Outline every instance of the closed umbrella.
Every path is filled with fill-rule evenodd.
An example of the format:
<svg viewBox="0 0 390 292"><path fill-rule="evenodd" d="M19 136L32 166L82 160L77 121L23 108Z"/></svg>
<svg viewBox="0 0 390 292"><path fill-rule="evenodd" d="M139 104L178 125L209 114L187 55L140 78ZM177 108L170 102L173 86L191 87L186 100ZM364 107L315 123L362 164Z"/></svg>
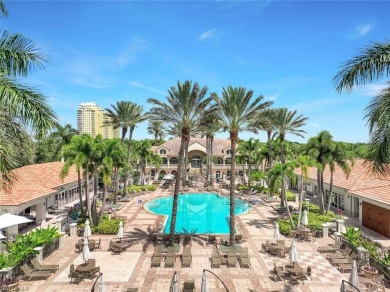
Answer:
<svg viewBox="0 0 390 292"><path fill-rule="evenodd" d="M307 214L307 210L304 210L303 217L302 216L302 221L301 221L305 228L309 223L309 222Z"/></svg>
<svg viewBox="0 0 390 292"><path fill-rule="evenodd" d="M118 231L117 236L120 240L120 242L123 236L123 222L121 221L120 220L119 227Z"/></svg>
<svg viewBox="0 0 390 292"><path fill-rule="evenodd" d="M98 291L101 292L106 292L106 288L103 280L103 274L101 273L99 277L99 287Z"/></svg>
<svg viewBox="0 0 390 292"><path fill-rule="evenodd" d="M203 271L202 277L201 292L208 292L208 289L207 284L205 271Z"/></svg>
<svg viewBox="0 0 390 292"><path fill-rule="evenodd" d="M88 241L86 237L84 240L82 255L83 261L86 263L90 257L90 252L88 244Z"/></svg>
<svg viewBox="0 0 390 292"><path fill-rule="evenodd" d="M170 288L170 292L179 292L179 283L177 273L175 272L173 276L172 283Z"/></svg>
<svg viewBox="0 0 390 292"><path fill-rule="evenodd" d="M0 216L0 229L20 224L32 222L33 221L25 217L11 214L9 213L7 213Z"/></svg>
<svg viewBox="0 0 390 292"><path fill-rule="evenodd" d="M278 223L276 223L275 226L274 234L274 238L277 242L278 241L280 236L279 227Z"/></svg>
<svg viewBox="0 0 390 292"><path fill-rule="evenodd" d="M91 236L91 234L90 223L88 219L87 219L85 223L84 233L84 237L89 238L87 237Z"/></svg>
<svg viewBox="0 0 390 292"><path fill-rule="evenodd" d="M295 262L298 261L298 255L296 247L295 239L294 239L291 244L289 256L290 260L294 263L292 264L295 265Z"/></svg>
<svg viewBox="0 0 390 292"><path fill-rule="evenodd" d="M350 274L349 281L351 284L357 288L359 288L359 286L358 271L357 267L355 259L352 264L352 269Z"/></svg>

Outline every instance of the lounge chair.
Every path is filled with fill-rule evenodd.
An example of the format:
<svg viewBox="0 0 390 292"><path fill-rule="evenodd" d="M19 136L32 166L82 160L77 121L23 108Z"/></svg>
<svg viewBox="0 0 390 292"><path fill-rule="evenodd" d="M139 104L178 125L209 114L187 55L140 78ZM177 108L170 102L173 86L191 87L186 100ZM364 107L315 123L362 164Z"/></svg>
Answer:
<svg viewBox="0 0 390 292"><path fill-rule="evenodd" d="M165 259L165 268L173 268L175 263L176 258L175 256L167 255Z"/></svg>
<svg viewBox="0 0 390 292"><path fill-rule="evenodd" d="M228 259L227 264L228 267L236 267L237 263L237 258L236 256L232 256L228 255Z"/></svg>
<svg viewBox="0 0 390 292"><path fill-rule="evenodd" d="M192 256L191 249L191 247L183 247L183 251L182 256L184 257L188 256Z"/></svg>
<svg viewBox="0 0 390 292"><path fill-rule="evenodd" d="M215 246L213 246L212 258L213 257L221 257L221 254L219 248Z"/></svg>
<svg viewBox="0 0 390 292"><path fill-rule="evenodd" d="M341 254L345 256L345 257L349 256L349 255L352 251L353 250L349 247L344 248L346 249L340 250Z"/></svg>
<svg viewBox="0 0 390 292"><path fill-rule="evenodd" d="M240 257L240 261L241 267L250 268L250 261L248 257Z"/></svg>
<svg viewBox="0 0 390 292"><path fill-rule="evenodd" d="M151 267L160 267L161 265L161 264L163 257L161 256L153 256L151 262Z"/></svg>
<svg viewBox="0 0 390 292"><path fill-rule="evenodd" d="M238 244L242 242L243 242L243 238L242 234L236 234L235 237L235 242Z"/></svg>
<svg viewBox="0 0 390 292"><path fill-rule="evenodd" d="M79 243L76 243L75 246L75 252L81 252L83 247L83 245Z"/></svg>
<svg viewBox="0 0 390 292"><path fill-rule="evenodd" d="M220 257L212 257L211 260L211 268L220 268L220 267L222 263L222 258Z"/></svg>
<svg viewBox="0 0 390 292"><path fill-rule="evenodd" d="M118 254L120 255L123 250L122 247L113 245L111 249L111 252L113 255Z"/></svg>
<svg viewBox="0 0 390 292"><path fill-rule="evenodd" d="M178 234L174 234L173 241L175 243L176 243L180 244L181 238L182 237Z"/></svg>
<svg viewBox="0 0 390 292"><path fill-rule="evenodd" d="M37 258L33 258L31 261L31 263L36 271L49 271L53 272L53 273L59 269L59 265L42 265L35 259Z"/></svg>
<svg viewBox="0 0 390 292"><path fill-rule="evenodd" d="M345 256L343 254L339 253L335 253L333 254L329 254L325 257L328 259L338 259L345 258Z"/></svg>
<svg viewBox="0 0 390 292"><path fill-rule="evenodd" d="M191 292L195 291L195 281L193 280L186 280L183 285L183 292Z"/></svg>
<svg viewBox="0 0 390 292"><path fill-rule="evenodd" d="M98 241L96 240L95 242L94 249L101 249L101 237Z"/></svg>
<svg viewBox="0 0 390 292"><path fill-rule="evenodd" d="M51 275L50 271L39 271L33 272L35 271L31 270L27 264L24 264L21 268L24 274L25 274L24 278L29 281L35 278L45 278L47 281L47 278Z"/></svg>
<svg viewBox="0 0 390 292"><path fill-rule="evenodd" d="M183 245L192 245L192 236L190 235L186 235L184 236Z"/></svg>
<svg viewBox="0 0 390 292"><path fill-rule="evenodd" d="M182 267L191 267L192 261L192 257L191 255L189 256L183 256L182 259Z"/></svg>
<svg viewBox="0 0 390 292"><path fill-rule="evenodd" d="M275 278L277 277L281 280L285 281L285 274L284 267L277 267L275 261L274 263L274 267L272 271L273 276L273 280L276 281Z"/></svg>
<svg viewBox="0 0 390 292"><path fill-rule="evenodd" d="M216 236L214 235L208 235L207 243L208 245L210 244L214 244L212 245L216 244Z"/></svg>
<svg viewBox="0 0 390 292"><path fill-rule="evenodd" d="M333 247L327 245L325 246L319 246L318 248L318 252L323 253L331 253L335 251L336 249Z"/></svg>
<svg viewBox="0 0 390 292"><path fill-rule="evenodd" d="M124 290L122 291L124 292L137 292L140 290L137 288L128 288Z"/></svg>
<svg viewBox="0 0 390 292"><path fill-rule="evenodd" d="M112 239L109 243L109 247L108 250L111 251L113 246L113 242Z"/></svg>
<svg viewBox="0 0 390 292"><path fill-rule="evenodd" d="M175 256L176 251L175 246L170 246L168 247L167 248L167 255L174 256Z"/></svg>
<svg viewBox="0 0 390 292"><path fill-rule="evenodd" d="M162 248L159 244L159 246L157 246L154 248L154 252L153 257L156 256L160 256L161 258L162 254Z"/></svg>

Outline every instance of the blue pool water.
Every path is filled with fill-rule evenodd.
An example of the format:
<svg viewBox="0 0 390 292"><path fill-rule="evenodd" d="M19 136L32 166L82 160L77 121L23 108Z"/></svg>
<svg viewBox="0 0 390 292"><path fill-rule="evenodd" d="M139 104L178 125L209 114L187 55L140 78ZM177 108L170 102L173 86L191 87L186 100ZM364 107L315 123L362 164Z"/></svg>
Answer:
<svg viewBox="0 0 390 292"><path fill-rule="evenodd" d="M175 233L181 234L186 233L195 234L214 233L223 234L229 233L229 197L221 197L216 194L179 194L178 207ZM151 212L161 215L167 215L168 217L165 227L164 232L169 233L171 218L171 214L173 201L173 197L165 197L153 200L145 204L145 208ZM235 214L238 215L246 212L250 209L250 205L246 201L239 199L235 199Z"/></svg>

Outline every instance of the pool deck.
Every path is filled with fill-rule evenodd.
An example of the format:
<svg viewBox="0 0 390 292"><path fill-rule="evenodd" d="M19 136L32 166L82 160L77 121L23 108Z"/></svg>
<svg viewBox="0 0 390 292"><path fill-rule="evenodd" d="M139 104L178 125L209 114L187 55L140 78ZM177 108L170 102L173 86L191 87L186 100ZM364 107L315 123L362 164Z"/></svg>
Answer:
<svg viewBox="0 0 390 292"><path fill-rule="evenodd" d="M195 280L196 291L200 291L201 285L202 269L209 269L221 278L231 291L300 291L304 292L313 291L317 292L340 291L340 284L343 279L348 279L349 274L342 274L325 259L325 255L317 252L318 246L334 242L333 238L318 238L316 242L296 242L299 256L299 264L304 267L311 266L313 270L312 279L296 285L281 281L273 281L270 272L274 264L285 264L289 262L288 257L282 258L267 255L260 252L261 246L267 239L272 240L274 231L273 222L281 216L272 208L272 204L278 205L278 202L267 203L262 200L247 213L236 218L245 240L242 245L248 247L250 259L251 268L229 268L223 265L219 269L210 267L210 257L212 253L212 246L206 246L205 242L206 236L193 236L192 249L192 268L182 268L178 257L174 268L151 268L151 259L154 249L153 245L146 241L147 236L163 218L150 213L143 208L144 203L157 197L169 195L169 192L158 191L142 196L143 204L138 204L137 197L126 203L117 214L126 215L128 219L125 225L125 236L136 242L124 252L119 255L113 255L108 250L109 241L116 238L114 236L94 235L90 238L102 239L102 248L91 253L91 257L96 259L96 265L101 267L107 292L120 292L129 287L138 287L139 291L169 291L170 284L174 271L178 273L180 292L185 280ZM69 284L68 274L70 265L81 263L81 255L74 251L75 243L81 238L77 237L66 237L64 246L44 260L44 264L60 264L60 270L50 276L47 281L21 282L21 291L57 292L78 291L91 291L94 281L86 280L78 284ZM221 283L212 275L207 273L207 281L209 292L225 291ZM286 237L286 246L290 245L291 239ZM97 284L94 291L98 291Z"/></svg>

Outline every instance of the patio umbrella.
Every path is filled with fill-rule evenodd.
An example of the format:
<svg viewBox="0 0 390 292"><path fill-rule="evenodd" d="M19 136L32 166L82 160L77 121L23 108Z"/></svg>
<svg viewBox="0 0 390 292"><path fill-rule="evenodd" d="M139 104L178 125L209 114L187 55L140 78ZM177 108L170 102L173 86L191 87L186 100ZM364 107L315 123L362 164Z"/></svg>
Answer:
<svg viewBox="0 0 390 292"><path fill-rule="evenodd" d="M352 269L350 274L349 281L351 284L357 288L359 288L359 286L358 271L357 267L355 259L352 264Z"/></svg>
<svg viewBox="0 0 390 292"><path fill-rule="evenodd" d="M172 284L170 288L170 292L179 292L179 283L177 273L175 272L172 280Z"/></svg>
<svg viewBox="0 0 390 292"><path fill-rule="evenodd" d="M103 280L103 274L101 273L99 277L99 287L98 292L106 292L106 288Z"/></svg>
<svg viewBox="0 0 390 292"><path fill-rule="evenodd" d="M292 264L295 265L295 262L298 261L298 255L296 247L295 239L294 239L291 244L289 256L290 260L294 263Z"/></svg>
<svg viewBox="0 0 390 292"><path fill-rule="evenodd" d="M15 215L8 213L7 213L0 216L0 229L1 229L12 226L25 223L31 222L33 221L29 219L22 216Z"/></svg>
<svg viewBox="0 0 390 292"><path fill-rule="evenodd" d="M88 244L88 241L86 237L84 240L82 255L83 261L86 263L90 257L90 252Z"/></svg>
<svg viewBox="0 0 390 292"><path fill-rule="evenodd" d="M118 231L117 236L120 240L120 242L123 236L123 222L121 221L120 220L119 227Z"/></svg>
<svg viewBox="0 0 390 292"><path fill-rule="evenodd" d="M309 222L307 214L307 210L304 210L304 211L301 223L305 226L304 227L309 224Z"/></svg>
<svg viewBox="0 0 390 292"><path fill-rule="evenodd" d="M87 237L91 236L91 234L90 223L88 219L87 219L85 223L84 233L84 237L89 238Z"/></svg>
<svg viewBox="0 0 390 292"><path fill-rule="evenodd" d="M208 289L207 284L205 271L203 271L202 276L201 292L208 292Z"/></svg>
<svg viewBox="0 0 390 292"><path fill-rule="evenodd" d="M275 226L274 234L274 238L277 242L278 241L280 236L279 227L278 223L276 223Z"/></svg>

